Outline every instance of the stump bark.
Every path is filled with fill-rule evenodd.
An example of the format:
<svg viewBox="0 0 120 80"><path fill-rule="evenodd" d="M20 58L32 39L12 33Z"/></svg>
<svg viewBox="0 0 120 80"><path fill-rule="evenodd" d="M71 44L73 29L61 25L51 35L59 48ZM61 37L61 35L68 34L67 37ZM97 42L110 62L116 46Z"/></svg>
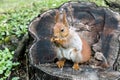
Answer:
<svg viewBox="0 0 120 80"><path fill-rule="evenodd" d="M119 79L120 77L119 67L120 63L120 15L117 13L107 8L99 7L98 8L95 4L87 2L69 2L62 5L58 8L47 11L37 17L30 23L29 27L29 31L30 35L34 38L34 40L29 50L29 60L31 65L32 65L35 70L35 78L38 80L86 80L112 80ZM93 52L92 54L95 55L97 51L98 52L102 52L105 57L110 65L110 68L106 69L104 69L98 66L99 67L95 67L95 61L93 58L93 62L88 65L89 64L84 64L80 65L81 67L81 69L77 71L74 71L71 66L72 62L68 61L67 62L64 68L62 69L57 68L57 67L54 62L55 62L55 55L54 46L51 42L50 39L52 36L52 29L55 24L54 18L56 9L62 12L62 10L65 10L67 14L67 18L70 26L72 26L75 28L79 35L83 36L89 43ZM84 30L83 27L86 27L90 30Z"/></svg>

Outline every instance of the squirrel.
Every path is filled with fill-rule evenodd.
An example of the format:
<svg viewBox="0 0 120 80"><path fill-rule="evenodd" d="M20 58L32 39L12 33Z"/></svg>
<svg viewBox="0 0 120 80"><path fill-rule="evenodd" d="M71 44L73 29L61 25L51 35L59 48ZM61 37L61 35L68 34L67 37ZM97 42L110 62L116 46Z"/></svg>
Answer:
<svg viewBox="0 0 120 80"><path fill-rule="evenodd" d="M71 28L70 27L68 24L66 17L66 12L64 11L63 13L62 20L60 20L60 14L58 10L56 11L55 20L55 24L53 28L53 35L51 39L51 42L55 43L55 46L56 56L58 59L58 61L56 63L59 68L63 68L63 67L65 63L66 59L69 60L73 61L74 64L72 68L75 70L79 70L80 66L79 68L79 63L83 63L89 61L91 57L91 49L89 45L85 39L84 40L81 36L80 37L76 31Z"/></svg>

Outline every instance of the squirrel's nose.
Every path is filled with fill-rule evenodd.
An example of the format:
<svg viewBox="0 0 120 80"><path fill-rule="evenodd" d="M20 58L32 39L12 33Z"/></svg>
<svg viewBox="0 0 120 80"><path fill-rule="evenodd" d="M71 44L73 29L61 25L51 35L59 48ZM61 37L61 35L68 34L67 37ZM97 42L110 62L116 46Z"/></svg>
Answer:
<svg viewBox="0 0 120 80"><path fill-rule="evenodd" d="M57 35L52 36L55 38L58 38Z"/></svg>
<svg viewBox="0 0 120 80"><path fill-rule="evenodd" d="M57 36L55 35L52 37L57 38Z"/></svg>

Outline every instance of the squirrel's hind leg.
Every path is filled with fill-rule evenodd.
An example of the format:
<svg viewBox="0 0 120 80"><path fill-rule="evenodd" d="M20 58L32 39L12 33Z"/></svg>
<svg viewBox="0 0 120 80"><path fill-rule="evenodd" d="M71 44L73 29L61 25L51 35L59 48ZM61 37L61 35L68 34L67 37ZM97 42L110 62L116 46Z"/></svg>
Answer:
<svg viewBox="0 0 120 80"><path fill-rule="evenodd" d="M56 63L59 68L63 68L64 65L66 60L64 59L62 59L56 62Z"/></svg>
<svg viewBox="0 0 120 80"><path fill-rule="evenodd" d="M75 70L79 70L80 66L79 68L79 63L74 63L73 67L71 67Z"/></svg>

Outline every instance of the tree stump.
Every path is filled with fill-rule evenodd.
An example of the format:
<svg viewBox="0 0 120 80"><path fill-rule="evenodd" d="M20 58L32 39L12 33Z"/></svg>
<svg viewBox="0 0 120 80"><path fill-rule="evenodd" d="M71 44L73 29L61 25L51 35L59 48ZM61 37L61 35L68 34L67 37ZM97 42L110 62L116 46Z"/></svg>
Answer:
<svg viewBox="0 0 120 80"><path fill-rule="evenodd" d="M30 36L31 36L35 39L34 40L29 50L29 59L30 63L33 67L35 70L35 78L38 80L85 80L115 80L120 78L120 72L118 71L120 63L120 15L117 13L107 8L99 7L98 8L95 4L87 2L67 2L69 3L65 3L58 8L47 11L42 14L41 14L32 21L29 26L29 30ZM97 63L94 63L94 58L92 64L82 64L80 65L81 69L77 71L74 71L71 66L72 66L72 62L68 61L66 62L64 67L63 69L59 69L55 64L55 55L54 46L51 42L50 39L52 36L52 29L55 24L54 18L56 9L62 12L62 10L65 10L67 14L67 18L69 23L69 25L73 26L79 34L83 36L89 43L93 52L92 54L94 55L98 52L102 52L105 57L110 65L110 68L106 69L104 69L100 67L91 67ZM83 27L84 26L89 28L89 31L82 29ZM117 71L113 70L116 69Z"/></svg>

